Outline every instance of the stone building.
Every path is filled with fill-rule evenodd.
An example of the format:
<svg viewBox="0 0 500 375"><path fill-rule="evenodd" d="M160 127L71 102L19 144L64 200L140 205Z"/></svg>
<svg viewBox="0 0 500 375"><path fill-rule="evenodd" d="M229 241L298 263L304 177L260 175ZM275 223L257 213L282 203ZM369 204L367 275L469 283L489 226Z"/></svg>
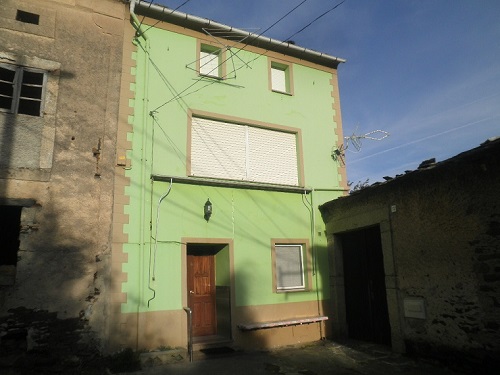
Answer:
<svg viewBox="0 0 500 375"><path fill-rule="evenodd" d="M394 350L433 356L450 361L476 362L484 368L493 368L500 357L500 162L500 139L492 138L478 147L439 163L429 159L416 170L327 203L320 207L326 227L330 252L331 279L334 337L346 337L392 345Z"/></svg>
<svg viewBox="0 0 500 375"><path fill-rule="evenodd" d="M50 340L48 326L57 321L75 321L86 323L91 336L101 340L106 334L106 285L110 250L116 140L120 81L121 77L124 22L130 22L124 4L115 0L0 0L0 303L0 317L10 323L1 325L2 344L7 343L12 326L16 327L16 337L25 338L28 346L43 345ZM45 343L36 342L42 336Z"/></svg>

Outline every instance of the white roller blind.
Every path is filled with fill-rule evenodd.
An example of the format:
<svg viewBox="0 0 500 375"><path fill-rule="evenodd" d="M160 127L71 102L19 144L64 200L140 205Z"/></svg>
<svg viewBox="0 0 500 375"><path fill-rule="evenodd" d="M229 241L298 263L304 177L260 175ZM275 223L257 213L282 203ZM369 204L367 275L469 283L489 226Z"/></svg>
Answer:
<svg viewBox="0 0 500 375"><path fill-rule="evenodd" d="M217 77L219 76L219 57L217 52L212 52L212 53L201 51L200 54L200 74Z"/></svg>
<svg viewBox="0 0 500 375"><path fill-rule="evenodd" d="M192 122L191 157L191 175L199 176L288 185L298 185L298 180L296 138L295 134L260 128L193 117Z"/></svg>
<svg viewBox="0 0 500 375"><path fill-rule="evenodd" d="M277 289L301 289L305 287L304 278L302 247L301 245L276 245L275 248L276 274Z"/></svg>
<svg viewBox="0 0 500 375"><path fill-rule="evenodd" d="M192 175L199 176L243 180L246 176L246 131L245 127L216 121L199 118L192 118L191 169Z"/></svg>
<svg viewBox="0 0 500 375"><path fill-rule="evenodd" d="M286 85L286 74L285 70L280 69L273 67L271 68L272 90L283 92L287 92Z"/></svg>
<svg viewBox="0 0 500 375"><path fill-rule="evenodd" d="M248 162L249 170L249 176L252 181L261 182L290 185L298 185L297 159L296 140L296 135L294 134L259 128L252 127L248 127L249 153L249 158Z"/></svg>

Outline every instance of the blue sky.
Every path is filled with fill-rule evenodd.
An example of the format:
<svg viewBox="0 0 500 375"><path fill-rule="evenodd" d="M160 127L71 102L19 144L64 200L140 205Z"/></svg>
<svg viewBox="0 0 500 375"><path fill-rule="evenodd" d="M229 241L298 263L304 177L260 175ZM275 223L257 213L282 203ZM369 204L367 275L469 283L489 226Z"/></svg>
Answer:
<svg viewBox="0 0 500 375"><path fill-rule="evenodd" d="M487 139L500 134L500 0L348 0L293 37L297 45L346 59L346 63L339 66L339 81L344 135L362 135L378 129L388 132L390 136L380 141L364 139L358 152L351 145L346 152L348 179L354 183L368 179L370 183L381 181L383 176L392 176L417 168L421 161L434 157L441 161L479 145ZM154 2L184 12L257 33L262 32L304 0L255 0L251 1L231 0L154 0ZM296 10L265 33L268 37L285 40L341 1L337 0L306 0Z"/></svg>

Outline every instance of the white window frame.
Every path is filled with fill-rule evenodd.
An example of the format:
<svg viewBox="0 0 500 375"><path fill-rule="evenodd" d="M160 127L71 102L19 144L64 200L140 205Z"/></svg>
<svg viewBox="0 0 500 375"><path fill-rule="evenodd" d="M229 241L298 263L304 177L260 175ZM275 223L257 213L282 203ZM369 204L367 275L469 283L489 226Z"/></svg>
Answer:
<svg viewBox="0 0 500 375"><path fill-rule="evenodd" d="M285 64L270 60L270 72L269 74L270 86L271 91L284 94L293 95L292 65Z"/></svg>
<svg viewBox="0 0 500 375"><path fill-rule="evenodd" d="M272 252L273 274L273 289L276 293L285 292L308 291L311 284L309 269L308 258L309 246L307 241L283 240L272 240ZM287 251L293 251L297 252L297 248L300 254L292 254L291 258L285 255ZM295 273L290 277L287 277L286 272L291 270ZM295 260L299 261L295 264L285 264ZM297 281L291 284L290 281Z"/></svg>
<svg viewBox="0 0 500 375"><path fill-rule="evenodd" d="M216 47L204 44L201 44L199 50L199 66L198 71L200 75L213 78L221 79L223 70L222 54L222 50Z"/></svg>
<svg viewBox="0 0 500 375"><path fill-rule="evenodd" d="M0 68L14 72L14 77L12 81L3 80L0 75L0 85L12 85L12 95L3 94L0 90L0 96L11 99L11 104L10 108L1 107L0 111L16 114L20 114L38 117L42 117L44 108L45 97L47 81L47 74L45 71L38 69L25 67L9 64L0 63ZM31 101L39 103L39 110L37 114L30 113L23 110L20 111L20 103L24 101ZM42 83L40 84L25 82L25 73L33 73L42 75ZM23 96L23 87L38 89L40 89L40 95L35 97L33 96Z"/></svg>

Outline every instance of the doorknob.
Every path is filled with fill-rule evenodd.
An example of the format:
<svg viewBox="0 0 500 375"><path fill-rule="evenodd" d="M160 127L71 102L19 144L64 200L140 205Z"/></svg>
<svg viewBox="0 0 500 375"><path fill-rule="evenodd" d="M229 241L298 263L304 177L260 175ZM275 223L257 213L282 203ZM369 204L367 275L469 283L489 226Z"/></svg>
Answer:
<svg viewBox="0 0 500 375"><path fill-rule="evenodd" d="M190 294L194 294L194 291L189 291Z"/></svg>

